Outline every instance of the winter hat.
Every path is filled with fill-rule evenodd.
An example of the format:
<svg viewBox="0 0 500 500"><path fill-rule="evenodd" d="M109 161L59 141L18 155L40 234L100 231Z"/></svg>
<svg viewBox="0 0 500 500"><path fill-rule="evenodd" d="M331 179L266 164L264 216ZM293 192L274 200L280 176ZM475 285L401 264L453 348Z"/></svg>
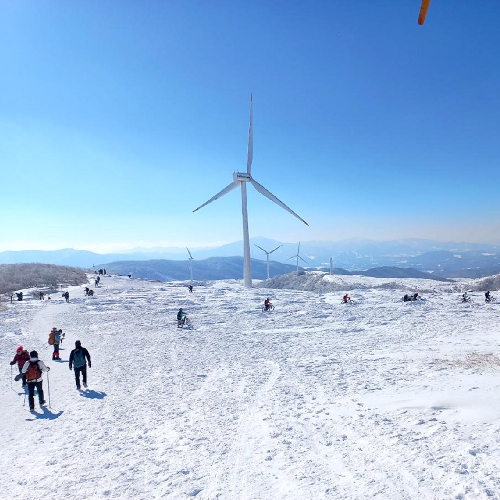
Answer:
<svg viewBox="0 0 500 500"><path fill-rule="evenodd" d="M75 341L75 346L76 348L80 348L81 346L81 342L82 341L79 340Z"/></svg>
<svg viewBox="0 0 500 500"><path fill-rule="evenodd" d="M30 353L30 357L33 358L38 358L38 355L37 351L31 351Z"/></svg>
<svg viewBox="0 0 500 500"><path fill-rule="evenodd" d="M18 346L16 351L17 353L21 353L23 350L23 346L19 345L21 346Z"/></svg>

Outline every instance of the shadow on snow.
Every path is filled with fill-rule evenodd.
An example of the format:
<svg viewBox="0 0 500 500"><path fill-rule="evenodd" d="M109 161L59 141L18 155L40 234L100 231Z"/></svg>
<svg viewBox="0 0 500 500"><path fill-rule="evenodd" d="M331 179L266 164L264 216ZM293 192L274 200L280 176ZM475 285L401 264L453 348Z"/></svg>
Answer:
<svg viewBox="0 0 500 500"><path fill-rule="evenodd" d="M79 394L83 397L85 397L91 399L102 399L108 395L104 392L91 390L87 390Z"/></svg>
<svg viewBox="0 0 500 500"><path fill-rule="evenodd" d="M52 411L45 407L40 408L44 412L42 413L33 413L31 414L31 418L26 418L27 421L41 420L44 419L49 420L53 420L59 418L63 413L63 411L58 411L57 413L53 413Z"/></svg>

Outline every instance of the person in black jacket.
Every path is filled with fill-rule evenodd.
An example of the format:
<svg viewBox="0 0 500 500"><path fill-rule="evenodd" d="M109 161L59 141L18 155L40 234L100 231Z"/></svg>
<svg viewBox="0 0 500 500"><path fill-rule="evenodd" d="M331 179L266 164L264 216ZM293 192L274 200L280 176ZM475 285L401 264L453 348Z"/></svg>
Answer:
<svg viewBox="0 0 500 500"><path fill-rule="evenodd" d="M74 370L76 385L77 389L80 390L80 372L82 375L83 386L86 388L87 386L87 360L88 362L88 367L91 368L91 358L89 353L87 349L81 346L80 339L75 342L75 348L71 351L69 359L69 369L72 370L74 366Z"/></svg>

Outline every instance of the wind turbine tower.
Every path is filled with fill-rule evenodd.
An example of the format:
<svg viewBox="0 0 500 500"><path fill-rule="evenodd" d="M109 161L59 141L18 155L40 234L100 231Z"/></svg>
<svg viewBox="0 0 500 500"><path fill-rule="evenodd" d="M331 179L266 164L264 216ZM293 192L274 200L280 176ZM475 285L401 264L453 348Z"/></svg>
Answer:
<svg viewBox="0 0 500 500"><path fill-rule="evenodd" d="M257 247L266 253L267 259L267 279L271 278L270 277L270 266L269 255L281 247L283 245L280 245L274 249L268 252L258 245L257 244L253 244Z"/></svg>
<svg viewBox="0 0 500 500"><path fill-rule="evenodd" d="M251 262L248 223L247 198L246 184L250 182L257 191L287 211L307 225L309 224L299 216L292 210L252 177L251 173L251 169L253 157L253 123L252 94L250 94L250 115L249 134L246 172L242 173L238 172L233 172L233 182L231 183L206 202L194 210L193 213L231 191L239 186L241 187L243 230L244 270L243 268L244 285L247 287L252 287Z"/></svg>
<svg viewBox="0 0 500 500"><path fill-rule="evenodd" d="M190 269L190 277L192 283L193 281L193 273L192 262L193 258L188 248L186 246L187 251L189 255Z"/></svg>
<svg viewBox="0 0 500 500"><path fill-rule="evenodd" d="M288 260L295 258L296 258L297 274L299 274L299 259L300 259L307 264L307 261L300 256L300 242L298 243L298 247L297 254L295 255L290 257Z"/></svg>

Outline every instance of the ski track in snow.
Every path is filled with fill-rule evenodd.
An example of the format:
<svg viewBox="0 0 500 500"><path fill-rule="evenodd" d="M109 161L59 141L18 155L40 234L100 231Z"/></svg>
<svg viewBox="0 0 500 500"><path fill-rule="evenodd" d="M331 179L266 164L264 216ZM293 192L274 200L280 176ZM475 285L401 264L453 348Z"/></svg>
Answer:
<svg viewBox="0 0 500 500"><path fill-rule="evenodd" d="M373 289L351 290L354 304L340 305L341 294L275 290L247 289L232 281L214 282L188 293L185 284L163 283L104 276L93 297L84 298L83 287L70 287L70 304L55 294L50 301L27 300L0 308L1 330L2 401L0 475L0 498L11 499L244 499L500 499L500 456L498 328L499 304L460 304L455 294L437 291L414 303L401 303L402 291ZM10 384L10 362L19 343L36 350L52 371L43 383L47 401L49 381L51 405L46 407L30 414L19 383ZM67 360L77 338L92 356L92 368L88 369L89 389L77 392ZM67 335L61 347L61 362L51 361L51 347L46 344L51 326L61 327ZM180 306L187 311L194 328L177 329L175 315ZM271 313L260 312L265 293L270 295L277 309Z"/></svg>

